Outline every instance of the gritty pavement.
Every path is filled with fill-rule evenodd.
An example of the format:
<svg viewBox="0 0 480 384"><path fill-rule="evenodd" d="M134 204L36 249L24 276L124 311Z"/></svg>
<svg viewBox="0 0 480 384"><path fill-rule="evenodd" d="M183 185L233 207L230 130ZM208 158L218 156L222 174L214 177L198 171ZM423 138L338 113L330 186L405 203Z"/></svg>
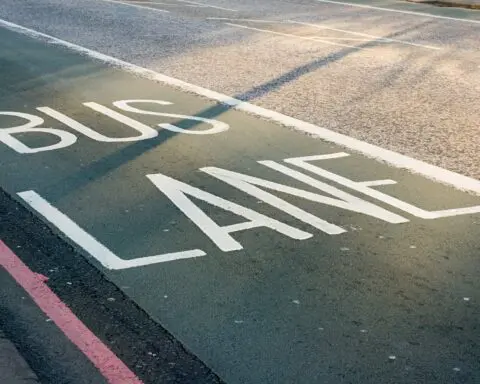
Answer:
<svg viewBox="0 0 480 384"><path fill-rule="evenodd" d="M476 178L480 177L479 157L480 85L480 13L472 11L396 2L363 3L379 7L463 19L451 20L413 14L405 14L311 0L295 1L214 1L209 4L227 9L195 7L188 3L169 0L155 7L169 12L154 12L142 2L132 6L98 0L81 0L73 2L58 0L4 0L0 5L0 17L5 19L198 85L246 100L254 103L352 136ZM238 19L273 20L267 23L207 19L212 17ZM376 37L398 40L394 42L379 41ZM355 33L369 34L373 37L366 37ZM290 35L274 35L272 31Z"/></svg>
<svg viewBox="0 0 480 384"><path fill-rule="evenodd" d="M92 58L63 42L53 43L3 22L0 32L0 123L2 130L0 150L0 238L34 271L48 278L48 286L144 383L311 384L376 383L475 384L480 381L479 307L480 196L424 177L427 165L415 165L417 174L361 154L347 145L334 144L209 99L127 71L125 66ZM266 107L478 178L479 18L476 13L399 3L359 3L348 6L332 2L219 1L204 3L177 0L122 4L106 0L1 2L0 18L168 75ZM80 384L105 380L91 364L20 290L4 269L0 269L0 320L41 381ZM380 11L379 6L407 13Z"/></svg>

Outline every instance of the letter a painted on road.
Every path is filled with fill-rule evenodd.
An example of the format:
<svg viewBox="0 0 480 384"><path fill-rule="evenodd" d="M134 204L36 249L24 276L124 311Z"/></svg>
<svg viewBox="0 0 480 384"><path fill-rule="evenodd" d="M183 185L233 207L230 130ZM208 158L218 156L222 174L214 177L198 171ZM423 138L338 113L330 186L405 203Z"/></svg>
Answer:
<svg viewBox="0 0 480 384"><path fill-rule="evenodd" d="M309 233L305 232L259 213L253 210L214 195L159 173L146 175L155 185L159 189L224 252L243 249L242 245L233 238L230 233L258 227L267 227L284 235L294 239L303 240L313 236ZM248 221L232 225L222 227L217 224L194 203L186 196L188 195L248 219Z"/></svg>

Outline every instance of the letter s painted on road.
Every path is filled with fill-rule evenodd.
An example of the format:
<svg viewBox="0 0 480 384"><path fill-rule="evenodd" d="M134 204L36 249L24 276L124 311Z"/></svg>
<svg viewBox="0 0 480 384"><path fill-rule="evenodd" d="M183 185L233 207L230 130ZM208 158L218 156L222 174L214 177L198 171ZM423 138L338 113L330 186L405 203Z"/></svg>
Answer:
<svg viewBox="0 0 480 384"><path fill-rule="evenodd" d="M206 135L219 133L229 129L229 125L220 121L197 116L193 116L160 112L139 109L132 106L129 104L136 103L151 103L161 105L163 106L172 105L173 103L167 101L159 100L138 99L136 100L122 100L113 102L113 105L124 111L148 115L161 116L186 120L192 120L211 125L212 128L205 130L191 130L182 128L172 124L162 123L157 125L161 127L175 132L182 133L200 135Z"/></svg>

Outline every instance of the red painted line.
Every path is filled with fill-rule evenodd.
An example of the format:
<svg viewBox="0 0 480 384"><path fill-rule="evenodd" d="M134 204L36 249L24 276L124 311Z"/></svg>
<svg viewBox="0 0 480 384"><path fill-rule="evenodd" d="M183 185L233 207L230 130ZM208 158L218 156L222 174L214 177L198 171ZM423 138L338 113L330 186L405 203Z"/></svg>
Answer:
<svg viewBox="0 0 480 384"><path fill-rule="evenodd" d="M96 336L90 331L45 283L45 277L37 274L29 269L0 239L0 264L23 288L46 315L61 329L68 339L76 345L101 373L110 384L144 384L141 380Z"/></svg>

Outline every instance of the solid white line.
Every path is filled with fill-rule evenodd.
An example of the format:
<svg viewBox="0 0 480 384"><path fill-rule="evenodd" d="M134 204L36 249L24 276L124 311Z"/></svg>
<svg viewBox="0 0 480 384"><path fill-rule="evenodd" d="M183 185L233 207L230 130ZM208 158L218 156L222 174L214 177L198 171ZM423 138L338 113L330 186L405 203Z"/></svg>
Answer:
<svg viewBox="0 0 480 384"><path fill-rule="evenodd" d="M165 13L169 13L169 11L156 8L143 6L122 1L112 0L101 0L101 1L113 3L123 5L141 9L146 10L144 9L152 10L158 12Z"/></svg>
<svg viewBox="0 0 480 384"><path fill-rule="evenodd" d="M221 10L229 11L233 12L237 12L237 10L236 9L226 8L218 6L216 6L204 3L199 3L195 1L185 0L175 0L177 1L185 3L192 4L205 7L213 8Z"/></svg>
<svg viewBox="0 0 480 384"><path fill-rule="evenodd" d="M24 191L17 194L22 199L72 241L83 249L107 269L117 270L148 265L181 259L198 257L207 255L203 251L198 249L139 258L127 260L121 258L116 255L91 235L84 230L66 215L53 206L41 196L34 191Z"/></svg>
<svg viewBox="0 0 480 384"><path fill-rule="evenodd" d="M367 5L361 4L344 2L340 1L326 0L315 0L318 2L337 4L340 5L357 7L362 8L378 10L390 12L400 13L413 15L427 17L457 21L463 22L474 23L480 24L480 20L467 19L443 16L420 12L410 11L406 11L388 8L385 8Z"/></svg>
<svg viewBox="0 0 480 384"><path fill-rule="evenodd" d="M293 38L297 38L299 39L313 41L323 43L329 45L338 46L356 49L362 49L362 48L349 45L335 43L324 40L314 37L308 37L285 33L262 29L251 27L249 27L237 24L231 23L224 23L227 25L245 29L257 31L267 33L283 36Z"/></svg>
<svg viewBox="0 0 480 384"><path fill-rule="evenodd" d="M439 50L442 48L437 47L408 42L389 38L376 36L368 34L357 32L340 29L323 26L321 25L302 22L297 21L289 20L290 22L303 25L308 26L314 27L320 29L325 29L335 31L352 34L353 35L371 38L373 39L386 41L409 45L419 47L435 50Z"/></svg>
<svg viewBox="0 0 480 384"><path fill-rule="evenodd" d="M458 189L473 192L480 195L480 181L473 178L450 171L369 143L351 137L268 109L248 103L214 91L182 81L136 65L51 36L10 22L0 19L0 25L11 30L49 43L63 46L89 57L148 79L175 87L179 89L211 99L230 106L234 108L275 122L299 131L305 132L324 140L352 150L374 159L385 162L392 166L405 169L442 183L450 185Z"/></svg>

